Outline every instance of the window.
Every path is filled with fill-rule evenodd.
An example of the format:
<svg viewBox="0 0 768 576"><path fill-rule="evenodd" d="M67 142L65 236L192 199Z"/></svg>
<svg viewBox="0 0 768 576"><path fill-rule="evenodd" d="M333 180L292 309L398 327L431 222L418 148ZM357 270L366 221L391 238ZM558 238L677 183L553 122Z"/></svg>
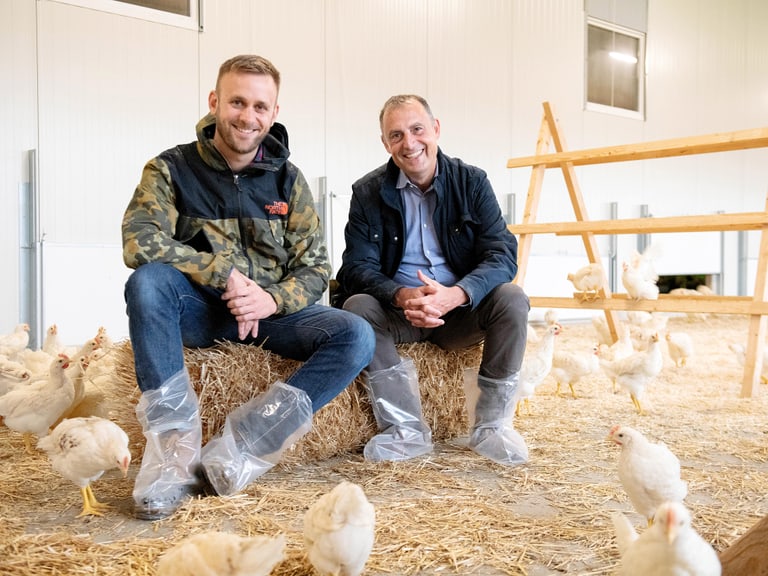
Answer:
<svg viewBox="0 0 768 576"><path fill-rule="evenodd" d="M201 0L48 0L63 3L150 21L170 25L197 30L202 28L199 16Z"/></svg>
<svg viewBox="0 0 768 576"><path fill-rule="evenodd" d="M640 118L644 118L644 34L591 18L587 18L586 92L586 106L587 110L607 111Z"/></svg>
<svg viewBox="0 0 768 576"><path fill-rule="evenodd" d="M171 13L186 16L190 16L191 8L189 4L189 0L117 0L123 3L135 5Z"/></svg>

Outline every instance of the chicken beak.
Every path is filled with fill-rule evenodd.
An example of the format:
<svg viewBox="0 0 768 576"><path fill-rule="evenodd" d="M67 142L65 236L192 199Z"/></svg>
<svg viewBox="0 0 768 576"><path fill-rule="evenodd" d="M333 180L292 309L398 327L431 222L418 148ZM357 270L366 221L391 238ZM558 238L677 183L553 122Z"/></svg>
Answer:
<svg viewBox="0 0 768 576"><path fill-rule="evenodd" d="M678 524L676 516L672 510L669 510L668 512L666 528L666 538L669 544L672 544L675 540L677 536L678 532Z"/></svg>
<svg viewBox="0 0 768 576"><path fill-rule="evenodd" d="M128 469L130 464L130 460L128 457L124 457L120 463L120 470L122 471L124 479L126 476L127 478Z"/></svg>

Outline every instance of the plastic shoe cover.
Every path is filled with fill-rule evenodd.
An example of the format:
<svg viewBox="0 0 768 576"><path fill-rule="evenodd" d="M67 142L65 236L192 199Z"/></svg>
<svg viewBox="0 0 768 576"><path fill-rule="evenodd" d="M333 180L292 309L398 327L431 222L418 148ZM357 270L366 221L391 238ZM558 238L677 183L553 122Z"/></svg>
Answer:
<svg viewBox="0 0 768 576"><path fill-rule="evenodd" d="M284 450L293 444L312 428L312 404L307 394L302 390L278 381L273 384L268 390L232 411L227 417L222 432L204 446L202 457L203 472L207 480L218 495L227 496L237 493L277 464Z"/></svg>
<svg viewBox="0 0 768 576"><path fill-rule="evenodd" d="M369 461L398 461L410 459L430 453L434 449L431 440L431 432L425 432L403 427L393 426L370 439L364 447L364 458Z"/></svg>
<svg viewBox="0 0 768 576"><path fill-rule="evenodd" d="M141 471L137 475L133 493L135 517L144 520L158 520L172 515L183 503L187 498L200 492L201 484L198 475L201 434L172 430L152 438L153 448L145 448Z"/></svg>
<svg viewBox="0 0 768 576"><path fill-rule="evenodd" d="M387 369L369 373L366 384L376 421L381 432L369 440L364 449L364 458L369 461L404 460L424 455L432 451L433 447L430 428L423 419L418 381L418 373L411 358L403 358L399 364Z"/></svg>
<svg viewBox="0 0 768 576"><path fill-rule="evenodd" d="M472 430L469 443L471 450L502 465L515 465L527 462L529 457L528 449L524 439L512 426L505 425L500 427L488 427L480 426Z"/></svg>
<svg viewBox="0 0 768 576"><path fill-rule="evenodd" d="M477 376L477 370L469 369L464 372L465 378L464 384L471 430L468 446L475 452L500 464L507 465L515 465L527 462L529 455L528 448L523 438L513 427L515 396L518 380L518 373L505 380L498 380Z"/></svg>
<svg viewBox="0 0 768 576"><path fill-rule="evenodd" d="M136 517L146 520L157 520L173 514L187 497L198 492L200 488L199 469L202 434L197 397L192 387L186 370L182 370L166 381L160 388L143 392L136 409L137 417L143 428L146 443L140 469L136 477L133 492Z"/></svg>

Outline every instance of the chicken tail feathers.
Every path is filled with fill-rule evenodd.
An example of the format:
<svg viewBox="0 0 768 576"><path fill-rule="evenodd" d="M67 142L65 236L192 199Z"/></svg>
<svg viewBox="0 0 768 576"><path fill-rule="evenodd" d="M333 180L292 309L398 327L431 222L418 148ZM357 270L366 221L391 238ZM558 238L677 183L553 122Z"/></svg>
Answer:
<svg viewBox="0 0 768 576"><path fill-rule="evenodd" d="M613 512L611 517L614 527L618 550L622 557L634 541L638 538L638 534L624 514L620 512Z"/></svg>

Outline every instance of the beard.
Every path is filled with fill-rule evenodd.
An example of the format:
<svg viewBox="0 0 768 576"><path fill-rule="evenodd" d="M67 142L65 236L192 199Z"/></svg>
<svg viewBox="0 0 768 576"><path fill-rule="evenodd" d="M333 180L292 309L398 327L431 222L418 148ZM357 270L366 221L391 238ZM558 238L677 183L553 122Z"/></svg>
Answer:
<svg viewBox="0 0 768 576"><path fill-rule="evenodd" d="M259 146L267 135L268 131L261 129L250 134L243 134L239 132L230 124L222 122L217 122L216 131L225 145L236 154L244 155L256 152Z"/></svg>

